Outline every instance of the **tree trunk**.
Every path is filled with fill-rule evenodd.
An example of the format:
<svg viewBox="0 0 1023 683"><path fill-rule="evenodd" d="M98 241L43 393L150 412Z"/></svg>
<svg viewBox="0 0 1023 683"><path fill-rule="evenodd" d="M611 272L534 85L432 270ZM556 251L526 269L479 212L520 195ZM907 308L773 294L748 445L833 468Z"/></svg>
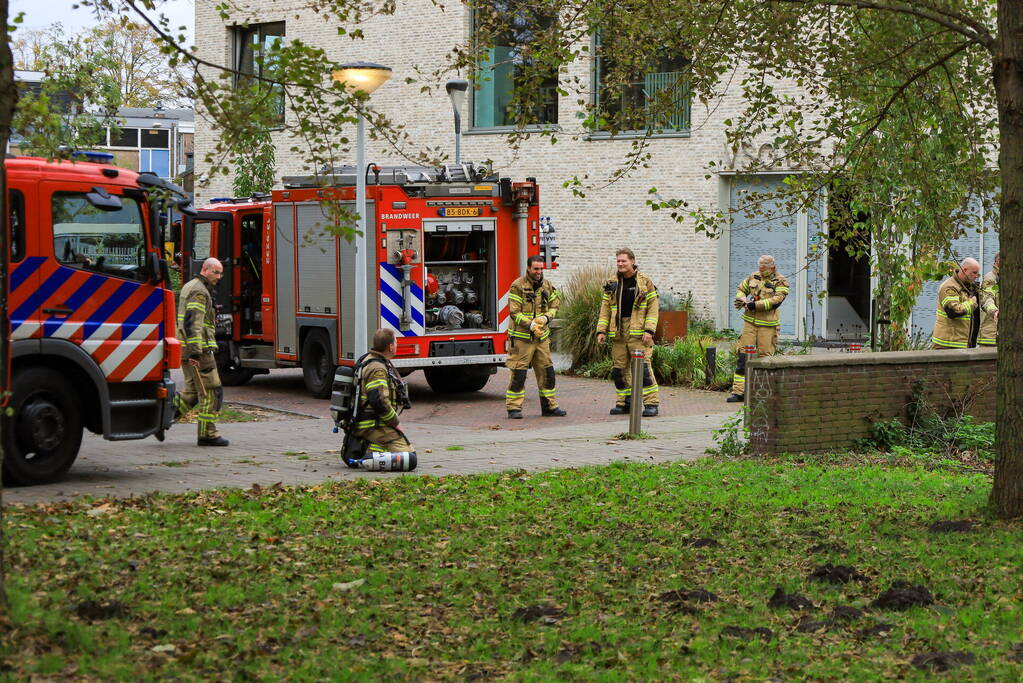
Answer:
<svg viewBox="0 0 1023 683"><path fill-rule="evenodd" d="M7 264L10 251L5 163L0 163L0 245L0 385L6 390L8 386L10 355L8 307L8 281ZM8 0L0 0L0 97L0 153L6 155L8 139L17 100L17 91L14 79L13 57L10 47L10 36L8 30ZM2 485L0 480L0 605L6 606L7 602L5 574L5 556L6 538L3 512ZM0 408L0 467L3 461L2 436L8 428L6 412Z"/></svg>
<svg viewBox="0 0 1023 683"><path fill-rule="evenodd" d="M999 159L1002 188L1000 227L1001 266L999 276L999 305L996 430L997 454L994 483L990 501L998 516L1013 518L1023 516L1023 408L1021 403L1023 348L1023 309L1018 305L1023 298L1021 251L1023 244L1023 110L1023 3L1019 0L998 0L998 41L994 56L993 72L998 104L1000 135Z"/></svg>

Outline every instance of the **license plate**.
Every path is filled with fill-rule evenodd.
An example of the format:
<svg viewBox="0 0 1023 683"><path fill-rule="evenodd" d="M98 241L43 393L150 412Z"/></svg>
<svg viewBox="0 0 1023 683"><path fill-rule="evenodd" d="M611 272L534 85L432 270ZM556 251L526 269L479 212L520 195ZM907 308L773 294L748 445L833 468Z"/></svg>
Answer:
<svg viewBox="0 0 1023 683"><path fill-rule="evenodd" d="M480 215L480 207L445 207L443 215L447 217L476 217Z"/></svg>

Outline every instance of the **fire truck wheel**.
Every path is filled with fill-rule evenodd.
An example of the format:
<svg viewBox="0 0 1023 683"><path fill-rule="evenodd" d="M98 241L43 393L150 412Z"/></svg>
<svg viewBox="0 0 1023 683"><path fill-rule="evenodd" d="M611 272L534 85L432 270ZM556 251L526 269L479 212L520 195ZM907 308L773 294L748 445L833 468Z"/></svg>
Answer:
<svg viewBox="0 0 1023 683"><path fill-rule="evenodd" d="M440 394L473 392L481 390L487 383L491 375L490 368L485 366L444 366L424 369L425 378L433 391Z"/></svg>
<svg viewBox="0 0 1023 683"><path fill-rule="evenodd" d="M60 477L69 469L76 457L82 440L83 430L81 415L75 408L76 394L70 383L59 373L48 368L31 367L17 373L13 380L10 406L13 410L9 428L3 433L3 483L28 485L48 482Z"/></svg>
<svg viewBox="0 0 1023 683"><path fill-rule="evenodd" d="M328 337L324 331L314 329L308 333L303 343L301 361L305 386L312 395L317 398L328 398L331 392L335 368L333 353L330 349Z"/></svg>
<svg viewBox="0 0 1023 683"><path fill-rule="evenodd" d="M255 370L251 368L238 367L224 354L217 354L217 360L218 372L222 385L227 386L239 386L248 382L255 374Z"/></svg>

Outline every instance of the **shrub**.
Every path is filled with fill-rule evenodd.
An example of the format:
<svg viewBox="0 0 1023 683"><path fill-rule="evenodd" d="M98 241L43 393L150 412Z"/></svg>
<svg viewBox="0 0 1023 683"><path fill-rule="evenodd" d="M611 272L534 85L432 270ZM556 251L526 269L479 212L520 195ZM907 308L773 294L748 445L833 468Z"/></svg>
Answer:
<svg viewBox="0 0 1023 683"><path fill-rule="evenodd" d="M571 355L573 371L600 361L609 359L610 349L608 343L602 346L597 344L595 330L600 310L602 287L604 283L610 276L609 270L601 267L591 267L574 271L562 291L563 302L559 312L560 326L558 333L558 349Z"/></svg>
<svg viewBox="0 0 1023 683"><path fill-rule="evenodd" d="M659 384L719 389L725 389L731 385L732 375L735 360L733 352L719 350L717 357L716 374L709 382L706 373L706 349L715 345L715 339L709 336L699 337L690 336L685 339L678 339L672 344L654 346L652 365Z"/></svg>
<svg viewBox="0 0 1023 683"><path fill-rule="evenodd" d="M971 454L981 460L993 462L995 455L995 422L975 423L972 416L965 414L965 406L957 406L941 414L926 397L926 382L918 381L913 388L913 398L908 407L908 426L898 419L875 422L871 428L871 436L861 442L861 446L891 452L908 450L920 453L939 453L947 457L955 458L967 454Z"/></svg>

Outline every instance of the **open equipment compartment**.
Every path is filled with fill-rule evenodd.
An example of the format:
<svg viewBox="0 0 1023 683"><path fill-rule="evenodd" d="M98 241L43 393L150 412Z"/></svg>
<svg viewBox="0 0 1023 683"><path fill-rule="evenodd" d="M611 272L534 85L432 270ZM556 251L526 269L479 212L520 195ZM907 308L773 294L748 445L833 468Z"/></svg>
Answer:
<svg viewBox="0 0 1023 683"><path fill-rule="evenodd" d="M424 221L424 279L426 283L425 322L426 334L446 334L497 330L497 277L495 255L495 220L481 218L470 220L457 220Z"/></svg>

